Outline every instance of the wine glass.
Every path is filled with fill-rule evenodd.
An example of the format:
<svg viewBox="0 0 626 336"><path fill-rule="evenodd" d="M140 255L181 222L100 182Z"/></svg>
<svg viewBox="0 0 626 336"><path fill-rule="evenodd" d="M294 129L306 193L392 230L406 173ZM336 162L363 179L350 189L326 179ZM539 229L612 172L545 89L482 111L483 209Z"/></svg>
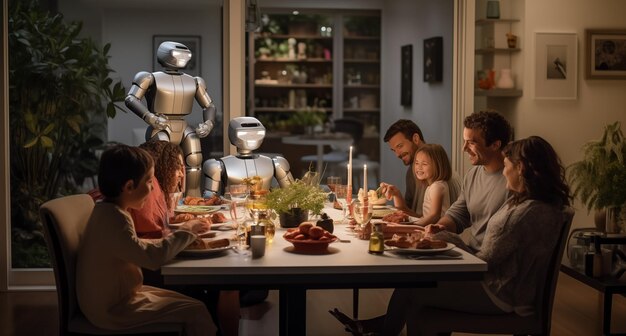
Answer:
<svg viewBox="0 0 626 336"><path fill-rule="evenodd" d="M355 201L353 211L354 218L357 223L357 230L361 230L368 224L372 217L373 213L373 204L370 202Z"/></svg>

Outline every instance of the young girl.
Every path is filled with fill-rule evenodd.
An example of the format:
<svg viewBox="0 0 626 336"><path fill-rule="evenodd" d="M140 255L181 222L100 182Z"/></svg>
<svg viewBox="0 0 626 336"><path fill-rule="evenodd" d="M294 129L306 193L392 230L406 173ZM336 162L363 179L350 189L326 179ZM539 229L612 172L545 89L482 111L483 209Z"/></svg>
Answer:
<svg viewBox="0 0 626 336"><path fill-rule="evenodd" d="M139 148L119 144L104 152L101 158L98 179L100 191L105 197L104 201L96 204L86 227L78 253L76 272L76 285L77 297L81 310L90 322L103 329L116 330L135 327L156 322L184 323L187 335L207 335L212 328L210 314L202 302L172 291L142 285L143 278L141 268L157 269L196 239L197 234L208 230L203 221L195 220L186 222L175 232L157 242L138 238L128 209L140 209L145 203L155 183L153 159L147 152Z"/></svg>
<svg viewBox="0 0 626 336"><path fill-rule="evenodd" d="M425 144L417 150L414 160L414 173L417 179L422 183L426 183L427 187L425 192L422 212L423 216L418 219L415 224L424 225L437 222L442 215L450 207L450 197L447 181L452 177L452 169L446 151L441 145L435 144Z"/></svg>
<svg viewBox="0 0 626 336"><path fill-rule="evenodd" d="M425 225L436 222L448 208L450 205L450 195L448 182L452 175L452 170L446 153L442 146L435 144L423 144L416 152L414 156L413 167L413 171L418 183L422 183L427 186L425 192L422 213L422 217L418 218L415 224L421 225ZM410 216L419 217L417 213L407 206L403 196L398 192L389 192L394 202L394 207ZM391 185L383 184L387 187Z"/></svg>

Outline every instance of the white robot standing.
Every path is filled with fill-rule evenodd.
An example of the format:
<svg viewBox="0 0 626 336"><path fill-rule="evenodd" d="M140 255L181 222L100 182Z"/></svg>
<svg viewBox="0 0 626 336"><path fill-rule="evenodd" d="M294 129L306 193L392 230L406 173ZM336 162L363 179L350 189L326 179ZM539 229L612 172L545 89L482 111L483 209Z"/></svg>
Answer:
<svg viewBox="0 0 626 336"><path fill-rule="evenodd" d="M206 89L205 81L200 77L193 77L180 71L185 68L192 56L191 52L184 44L168 41L160 44L157 51L157 60L166 70L152 73L143 71L136 74L131 87L125 101L126 106L149 125L146 134L146 140L154 138L171 142L180 145L183 151L186 168L186 180L185 184L186 194L190 196L200 196L202 156L200 138L206 137L213 129L216 109ZM188 125L184 118L192 112L194 98L203 109L203 121L195 129ZM145 96L147 107L140 102Z"/></svg>
<svg viewBox="0 0 626 336"><path fill-rule="evenodd" d="M288 161L284 158L279 156L272 158L263 155L255 154L252 151L260 147L265 136L265 128L258 119L251 117L236 117L229 122L228 134L230 143L237 148L237 155L231 155L217 159L206 160L203 165L204 179L203 190L223 195L228 185L235 184L241 184L245 178L251 178L258 175L261 179L263 189L269 189L273 178L275 178L281 188L294 182Z"/></svg>

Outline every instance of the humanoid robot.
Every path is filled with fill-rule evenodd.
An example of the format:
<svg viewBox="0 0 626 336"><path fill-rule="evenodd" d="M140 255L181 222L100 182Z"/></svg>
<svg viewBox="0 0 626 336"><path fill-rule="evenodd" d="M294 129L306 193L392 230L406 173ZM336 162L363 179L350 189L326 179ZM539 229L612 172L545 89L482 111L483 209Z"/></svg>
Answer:
<svg viewBox="0 0 626 336"><path fill-rule="evenodd" d="M186 169L186 180L185 184L186 194L190 196L200 196L202 156L200 138L206 137L211 131L214 125L216 109L206 89L205 81L200 77L193 77L178 70L185 68L192 56L191 51L182 43L167 41L160 44L157 50L157 60L166 70L151 73L142 71L136 74L131 87L125 101L126 106L149 125L146 131L146 140L153 138L172 142L182 147ZM184 118L192 112L194 98L203 109L203 121L195 129L188 125ZM141 101L145 97L148 106L143 105Z"/></svg>
<svg viewBox="0 0 626 336"><path fill-rule="evenodd" d="M255 154L252 151L260 147L265 136L265 128L258 119L251 117L236 117L229 122L228 134L230 143L237 148L237 155L231 155L217 159L206 160L203 165L204 179L203 190L219 194L223 194L229 184L241 184L245 178L260 177L263 189L269 189L273 178L277 180L280 187L284 187L294 181L288 161L280 156L272 158L263 155Z"/></svg>

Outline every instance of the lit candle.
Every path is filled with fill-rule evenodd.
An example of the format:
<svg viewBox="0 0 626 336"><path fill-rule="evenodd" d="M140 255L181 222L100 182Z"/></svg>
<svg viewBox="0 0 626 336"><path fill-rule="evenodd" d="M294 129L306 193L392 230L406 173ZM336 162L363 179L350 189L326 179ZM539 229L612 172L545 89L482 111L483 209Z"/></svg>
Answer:
<svg viewBox="0 0 626 336"><path fill-rule="evenodd" d="M349 152L348 171L348 179L347 183L348 185L352 185L352 156L353 148L351 145L349 148Z"/></svg>
<svg viewBox="0 0 626 336"><path fill-rule="evenodd" d="M363 174L364 172L363 181L364 199L367 199L368 197L368 192L367 175L367 167L365 163L363 166Z"/></svg>

